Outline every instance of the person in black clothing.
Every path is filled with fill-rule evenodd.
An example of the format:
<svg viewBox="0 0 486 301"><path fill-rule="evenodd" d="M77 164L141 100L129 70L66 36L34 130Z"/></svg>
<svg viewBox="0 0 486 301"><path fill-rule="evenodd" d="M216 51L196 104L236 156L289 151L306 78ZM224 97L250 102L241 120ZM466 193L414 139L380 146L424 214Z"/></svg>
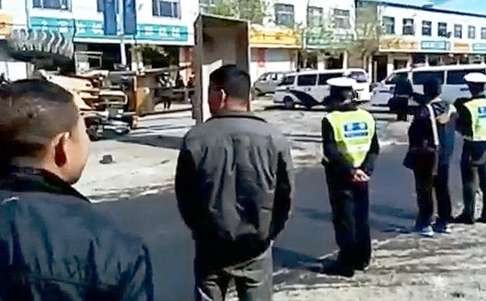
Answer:
<svg viewBox="0 0 486 301"><path fill-rule="evenodd" d="M408 121L408 111L409 101L413 94L413 87L410 81L407 77L400 77L397 81L395 86L394 95L395 106L394 108L397 113L397 121Z"/></svg>
<svg viewBox="0 0 486 301"><path fill-rule="evenodd" d="M185 222L192 232L196 247L195 269L196 289L196 300L213 301L224 300L230 281L234 280L240 300L251 300L268 301L272 300L272 259L271 246L273 241L283 229L290 213L293 186L292 163L289 144L284 135L262 119L248 112L248 107L250 88L250 76L233 65L226 65L210 74L209 103L213 117L203 124L195 127L184 137L178 161L176 176L176 193L180 212Z"/></svg>
<svg viewBox="0 0 486 301"><path fill-rule="evenodd" d="M451 233L448 224L452 219L451 214L451 200L449 188L449 167L454 148L456 110L453 106L440 99L441 85L436 79L430 79L424 85L424 95L416 95L415 99L420 103L416 111L411 125L408 132L409 138L409 150L403 164L414 171L416 186L417 200L419 212L414 229L421 235L432 238L434 232L443 233ZM432 226L434 210L433 195L434 189L437 202L438 216L436 223Z"/></svg>
<svg viewBox="0 0 486 301"><path fill-rule="evenodd" d="M471 73L465 76L465 80L470 88L471 98L459 98L455 103L459 117L457 121L457 130L464 138L463 150L461 160L461 173L463 185L463 194L464 208L462 213L453 220L457 223L470 224L475 224L475 198L478 191L478 181L480 190L483 192L483 210L480 217L477 221L482 223L486 223L486 191L486 125L485 121L486 115L486 99L485 90L486 76L482 73Z"/></svg>
<svg viewBox="0 0 486 301"><path fill-rule="evenodd" d="M73 100L73 95L59 86L43 80L22 80L3 86L0 90L0 143L2 151L0 170L0 301L82 301L153 300L152 269L148 250L140 239L121 232L103 216L99 214L88 200L71 186L79 179L87 159L89 141L84 123Z"/></svg>
<svg viewBox="0 0 486 301"><path fill-rule="evenodd" d="M332 209L336 240L340 250L337 261L331 265L323 267L322 272L328 274L350 277L354 276L354 270L363 270L367 268L371 259L371 243L369 223L369 190L368 183L373 172L375 161L379 153L379 146L374 119L368 112L358 109L353 101L353 87L356 81L346 78L339 78L327 81L331 87L331 94L328 100L331 111L322 121L323 148L324 152L323 164L325 168L330 200Z"/></svg>

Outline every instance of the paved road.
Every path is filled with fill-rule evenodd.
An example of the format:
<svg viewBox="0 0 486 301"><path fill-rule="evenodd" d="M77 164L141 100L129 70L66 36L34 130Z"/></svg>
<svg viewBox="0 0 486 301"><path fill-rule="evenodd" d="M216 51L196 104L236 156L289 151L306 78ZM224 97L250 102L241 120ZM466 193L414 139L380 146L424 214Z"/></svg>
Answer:
<svg viewBox="0 0 486 301"><path fill-rule="evenodd" d="M101 203L97 205L100 209L109 213L123 227L144 237L152 252L155 276L156 300L173 301L191 300L193 283L192 270L193 247L189 233L181 221L177 209L173 192L169 190L160 194L141 197L137 199L123 200L117 202ZM297 189L293 216L287 228L280 238L274 250L275 256L275 270L282 270L286 268L299 269L306 262L313 261L317 257L335 250L330 208L324 183L324 173L320 166L301 168L297 176ZM388 149L380 158L371 188L372 201L371 210L371 224L374 238L381 239L396 234L397 230L406 228L412 225L416 211L415 206L411 173L400 166L405 149L402 145ZM457 173L458 168L455 168L452 177L454 198L459 199L460 184ZM285 277L278 277L277 281L286 281ZM453 163L458 164L457 154Z"/></svg>

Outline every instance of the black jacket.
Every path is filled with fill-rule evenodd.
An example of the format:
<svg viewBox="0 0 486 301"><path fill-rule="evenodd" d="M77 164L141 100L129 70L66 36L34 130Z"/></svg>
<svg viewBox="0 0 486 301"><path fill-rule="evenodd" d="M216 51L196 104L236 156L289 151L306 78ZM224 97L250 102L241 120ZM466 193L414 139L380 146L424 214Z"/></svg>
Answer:
<svg viewBox="0 0 486 301"><path fill-rule="evenodd" d="M345 179L351 179L351 173L354 168L343 155L338 148L334 136L334 132L331 125L325 117L322 121L322 126L323 148L324 155L322 163L329 171ZM377 157L378 157L380 149L377 134L375 129L375 134L372 139L372 144L363 164L359 167L367 174L372 175ZM354 111L358 109L352 103L347 105L342 105L333 109L335 110L344 112L349 111Z"/></svg>
<svg viewBox="0 0 486 301"><path fill-rule="evenodd" d="M479 142L469 141L465 140L463 145L462 162L466 164L470 164L479 165L486 163L486 142ZM463 105L467 102L475 98L460 98L456 100L455 105L459 117L457 121L457 131L464 136L472 136L472 125L471 115L468 109ZM482 98L486 97L482 95L477 98Z"/></svg>
<svg viewBox="0 0 486 301"><path fill-rule="evenodd" d="M28 300L45 301L75 301L153 300L152 270L148 251L139 239L119 232L106 218L97 212L87 199L57 177L45 171L22 168L11 168L0 175L0 301L24 301Z"/></svg>
<svg viewBox="0 0 486 301"><path fill-rule="evenodd" d="M420 103L415 112L414 117L408 132L409 140L409 153L407 154L408 160L412 160L411 158L422 154L433 159L435 164L442 165L448 165L454 150L455 136L455 122L457 118L457 114L452 106L444 100L438 99L430 101L421 98ZM438 141L435 141L433 129L432 118L435 122L435 126L437 131ZM414 168L414 162L405 162L406 167ZM427 106L427 105L431 105L432 113ZM431 119L431 112L433 115Z"/></svg>
<svg viewBox="0 0 486 301"><path fill-rule="evenodd" d="M227 113L216 116L199 126L194 127L184 138L178 162L176 177L176 191L180 212L185 222L192 231L196 244L196 249L199 254L204 254L228 264L257 256L268 248L270 243L282 230L289 216L291 205L291 195L293 188L292 163L289 143L281 133L263 120L249 113Z"/></svg>

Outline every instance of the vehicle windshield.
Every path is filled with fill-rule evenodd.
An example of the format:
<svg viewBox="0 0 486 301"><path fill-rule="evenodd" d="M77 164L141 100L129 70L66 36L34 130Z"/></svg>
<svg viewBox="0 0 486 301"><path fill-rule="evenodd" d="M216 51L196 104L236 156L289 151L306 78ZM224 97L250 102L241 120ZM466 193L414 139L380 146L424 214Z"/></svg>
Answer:
<svg viewBox="0 0 486 301"><path fill-rule="evenodd" d="M405 72L398 72L400 73L395 73L389 76L385 81L386 84L396 84L398 80L402 79L407 77L407 73Z"/></svg>
<svg viewBox="0 0 486 301"><path fill-rule="evenodd" d="M294 83L295 77L296 76L286 76L279 85L280 86L292 85Z"/></svg>
<svg viewBox="0 0 486 301"><path fill-rule="evenodd" d="M357 71L353 71L355 72L351 72L348 77L353 79L356 80L357 83L367 83L368 81L368 77L366 73Z"/></svg>

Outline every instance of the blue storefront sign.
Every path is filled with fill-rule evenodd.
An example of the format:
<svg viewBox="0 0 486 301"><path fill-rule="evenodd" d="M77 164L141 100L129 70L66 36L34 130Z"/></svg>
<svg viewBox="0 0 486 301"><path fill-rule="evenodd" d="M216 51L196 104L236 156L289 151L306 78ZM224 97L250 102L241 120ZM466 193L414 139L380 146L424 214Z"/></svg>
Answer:
<svg viewBox="0 0 486 301"><path fill-rule="evenodd" d="M137 38L145 40L154 40L172 41L183 42L188 40L188 32L187 27L183 26L162 25L148 24L139 24L137 30L138 28Z"/></svg>
<svg viewBox="0 0 486 301"><path fill-rule="evenodd" d="M68 34L77 38L95 38L114 39L113 35L106 35L103 21L91 20L77 20L56 18L38 17L31 17L31 28L45 30L53 30ZM170 25L148 24L137 24L136 35L130 34L126 34L126 38L135 38L140 42L147 41L158 42L156 41L179 42L188 42L188 29L186 26Z"/></svg>
<svg viewBox="0 0 486 301"><path fill-rule="evenodd" d="M473 43L472 46L473 51L476 52L486 52L486 43Z"/></svg>
<svg viewBox="0 0 486 301"><path fill-rule="evenodd" d="M446 41L422 41L421 44L421 49L424 50L439 50L446 51L450 50L451 46L450 42Z"/></svg>

